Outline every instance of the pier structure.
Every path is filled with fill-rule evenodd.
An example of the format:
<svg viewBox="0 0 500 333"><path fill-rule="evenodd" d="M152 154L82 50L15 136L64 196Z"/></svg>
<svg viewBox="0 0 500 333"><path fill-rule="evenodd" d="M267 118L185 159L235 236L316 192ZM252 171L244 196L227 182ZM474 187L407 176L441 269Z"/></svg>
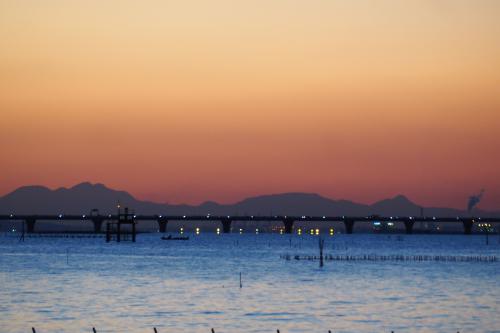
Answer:
<svg viewBox="0 0 500 333"><path fill-rule="evenodd" d="M96 233L101 232L102 224L107 221L111 231L121 229L122 225L130 225L135 232L136 224L140 221L157 221L160 232L166 232L169 221L188 221L194 223L198 221L212 221L222 223L222 233L230 233L232 230L231 226L234 221L254 222L265 221L282 223L284 233L289 234L294 233L294 223L299 222L342 222L344 226L344 232L351 235L354 231L354 226L360 223L372 223L376 222L387 223L394 223L399 222L404 224L406 234L412 234L415 223L420 222L428 224L441 223L450 223L462 225L464 234L468 235L472 234L474 224L482 223L500 223L500 217L437 217L393 216L380 216L376 215L368 216L284 216L277 215L271 216L255 216L251 215L233 216L203 215L135 215L128 212L108 215L103 215L94 211L87 215L67 215L63 214L51 215L19 215L15 214L5 215L0 215L0 223L5 223L11 221L24 221L27 233L35 233L36 221L92 221ZM113 224L119 222L117 226Z"/></svg>
<svg viewBox="0 0 500 333"><path fill-rule="evenodd" d="M137 216L129 212L128 208L125 208L123 214L120 210L120 206L118 206L118 212L116 220L108 222L106 228L106 242L109 242L114 239L118 242L131 240L129 241L136 242L136 224L135 217ZM130 231L123 229L128 226L132 227Z"/></svg>

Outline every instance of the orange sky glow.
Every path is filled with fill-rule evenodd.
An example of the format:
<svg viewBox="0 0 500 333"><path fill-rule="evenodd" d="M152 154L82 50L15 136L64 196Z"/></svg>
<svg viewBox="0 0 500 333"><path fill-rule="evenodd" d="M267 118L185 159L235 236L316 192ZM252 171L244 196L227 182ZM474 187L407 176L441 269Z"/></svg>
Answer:
<svg viewBox="0 0 500 333"><path fill-rule="evenodd" d="M328 197L368 203L402 193L419 204L465 208L468 196L486 188L481 208L500 210L500 0L426 0L390 1L292 0L134 1L0 0L0 196L24 185L71 186L82 181L101 182L110 187L126 190L140 199L174 203L199 203L206 200L233 202L252 195L286 192L315 192Z"/></svg>

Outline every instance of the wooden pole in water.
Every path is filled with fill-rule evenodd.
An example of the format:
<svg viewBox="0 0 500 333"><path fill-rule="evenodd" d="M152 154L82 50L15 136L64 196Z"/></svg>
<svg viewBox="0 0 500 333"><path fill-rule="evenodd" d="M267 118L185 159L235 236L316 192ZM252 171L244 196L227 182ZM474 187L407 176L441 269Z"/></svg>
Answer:
<svg viewBox="0 0 500 333"><path fill-rule="evenodd" d="M26 223L23 219L22 226L22 234L19 240L19 241L23 241L24 243L25 235L25 223Z"/></svg>
<svg viewBox="0 0 500 333"><path fill-rule="evenodd" d="M32 327L32 333L36 333L36 331L34 327Z"/></svg>
<svg viewBox="0 0 500 333"><path fill-rule="evenodd" d="M93 333L97 333L95 328L93 326L92 330L93 328Z"/></svg>
<svg viewBox="0 0 500 333"><path fill-rule="evenodd" d="M215 333L214 329L212 327L211 332L211 333Z"/></svg>
<svg viewBox="0 0 500 333"><path fill-rule="evenodd" d="M154 327L154 333L158 333L156 327Z"/></svg>
<svg viewBox="0 0 500 333"><path fill-rule="evenodd" d="M239 275L240 289L242 288L242 274L240 271Z"/></svg>
<svg viewBox="0 0 500 333"><path fill-rule="evenodd" d="M319 241L320 258L320 267L323 267L324 266L323 259L323 253L324 241L320 236Z"/></svg>

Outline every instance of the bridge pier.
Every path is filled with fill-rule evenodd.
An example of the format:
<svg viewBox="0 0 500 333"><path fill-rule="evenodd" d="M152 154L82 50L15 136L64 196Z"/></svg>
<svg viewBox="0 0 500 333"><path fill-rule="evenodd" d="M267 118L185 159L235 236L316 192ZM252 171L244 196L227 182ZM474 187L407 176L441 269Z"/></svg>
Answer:
<svg viewBox="0 0 500 333"><path fill-rule="evenodd" d="M413 232L413 227L415 222L410 220L408 221L404 221L405 228L406 230L406 234L412 234Z"/></svg>
<svg viewBox="0 0 500 333"><path fill-rule="evenodd" d="M472 234L472 228L474 221L475 220L471 219L469 220L463 220L464 232L465 235L469 235Z"/></svg>
<svg viewBox="0 0 500 333"><path fill-rule="evenodd" d="M222 220L221 221L223 228L223 233L230 233L231 231L231 226L232 220L228 218Z"/></svg>
<svg viewBox="0 0 500 333"><path fill-rule="evenodd" d="M344 220L345 230L346 234L351 234L353 233L353 229L355 221L353 220Z"/></svg>
<svg viewBox="0 0 500 333"><path fill-rule="evenodd" d="M164 218L159 218L158 217L157 222L159 226L159 232L164 233L168 230L167 229L168 220Z"/></svg>
<svg viewBox="0 0 500 333"><path fill-rule="evenodd" d="M287 234L291 234L293 231L294 219L290 218L284 218L283 221L285 229L285 233Z"/></svg>
<svg viewBox="0 0 500 333"><path fill-rule="evenodd" d="M32 218L27 218L25 221L27 229L27 233L34 233L35 223L36 223L36 219Z"/></svg>
<svg viewBox="0 0 500 333"><path fill-rule="evenodd" d="M104 221L104 219L102 218L92 218L92 220L94 227L94 233L100 233L102 229L102 225Z"/></svg>

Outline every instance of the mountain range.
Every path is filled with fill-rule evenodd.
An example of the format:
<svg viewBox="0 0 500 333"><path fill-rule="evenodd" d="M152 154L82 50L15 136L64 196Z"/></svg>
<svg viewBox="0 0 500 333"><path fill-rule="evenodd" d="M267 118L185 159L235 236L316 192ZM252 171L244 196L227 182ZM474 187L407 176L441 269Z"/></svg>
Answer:
<svg viewBox="0 0 500 333"><path fill-rule="evenodd" d="M411 201L407 197L400 195L368 205L345 200L334 200L312 193L288 193L264 195L248 198L233 204L221 204L214 202L206 202L199 205L177 205L156 203L137 199L127 192L111 189L102 184L95 184L84 182L69 188L61 188L53 190L43 186L27 186L21 187L0 198L0 214L84 214L93 209L98 209L101 214L115 213L117 202L123 207L130 207L137 214L188 215L257 215L320 215L339 216L343 215L362 216L377 214L383 216L397 215L404 216L418 216L423 212L427 216L499 216L500 212L494 212L475 209L470 213L465 210L460 210L451 208L423 207Z"/></svg>

